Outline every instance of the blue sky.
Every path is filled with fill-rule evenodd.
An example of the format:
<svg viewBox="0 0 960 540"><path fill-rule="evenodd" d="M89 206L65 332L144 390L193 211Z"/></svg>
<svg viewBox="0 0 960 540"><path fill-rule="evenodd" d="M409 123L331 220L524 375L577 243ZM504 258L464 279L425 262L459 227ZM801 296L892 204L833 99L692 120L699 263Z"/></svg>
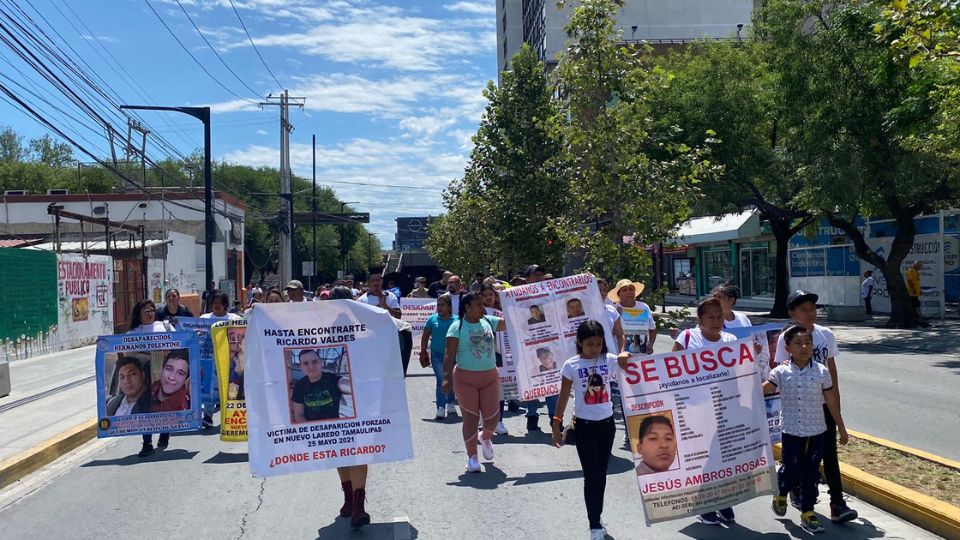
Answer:
<svg viewBox="0 0 960 540"><path fill-rule="evenodd" d="M461 175L485 101L481 92L487 81L496 78L495 0L232 0L271 71L292 96L306 96L304 111L292 110L291 161L294 172L309 179L311 171L310 135L317 134L317 182L333 187L342 201L355 201L354 209L371 212L372 227L387 248L393 240L395 217L441 213L441 192L450 180ZM213 110L213 158L241 164L279 166L279 119L277 107L260 108L250 102L281 90L257 56L228 0L179 0L237 77L231 74L203 41L175 0L149 0L152 5L193 55L227 88L250 101L237 98L204 73L166 30L144 0L31 0L33 9L23 8L39 22L41 12L52 37L57 34L124 102L168 105L210 105ZM147 124L185 154L203 143L200 125L184 115L144 113ZM48 84L36 77L0 43L0 71L52 99ZM54 122L84 136L104 157L110 152L104 135L85 128L24 93L26 99L48 111ZM31 138L46 132L44 128L6 103L0 101L0 121ZM152 143L148 154L158 160L167 153ZM77 106L59 105L79 117ZM29 83L14 66L33 78ZM369 187L335 182L359 182Z"/></svg>

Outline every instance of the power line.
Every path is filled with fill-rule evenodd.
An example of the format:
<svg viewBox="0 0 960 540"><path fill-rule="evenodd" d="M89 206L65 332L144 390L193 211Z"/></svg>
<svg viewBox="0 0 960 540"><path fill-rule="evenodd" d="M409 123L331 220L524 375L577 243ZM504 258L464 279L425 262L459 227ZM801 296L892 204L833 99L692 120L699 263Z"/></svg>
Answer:
<svg viewBox="0 0 960 540"><path fill-rule="evenodd" d="M145 2L161 23L180 46L201 69L217 84L226 91L237 98L255 105L259 102L244 97L231 90L215 77L190 51L182 42L152 5L149 0L144 0Z"/></svg>
<svg viewBox="0 0 960 540"><path fill-rule="evenodd" d="M228 0L250 42L261 62L264 66L279 88L284 88L267 64L253 40L243 20L234 4L233 0Z"/></svg>
<svg viewBox="0 0 960 540"><path fill-rule="evenodd" d="M206 44L229 72L245 87L255 95L259 95L259 92L253 89L242 79L237 74L225 61L222 57L207 39L203 33L184 7L179 0L175 0L181 10Z"/></svg>

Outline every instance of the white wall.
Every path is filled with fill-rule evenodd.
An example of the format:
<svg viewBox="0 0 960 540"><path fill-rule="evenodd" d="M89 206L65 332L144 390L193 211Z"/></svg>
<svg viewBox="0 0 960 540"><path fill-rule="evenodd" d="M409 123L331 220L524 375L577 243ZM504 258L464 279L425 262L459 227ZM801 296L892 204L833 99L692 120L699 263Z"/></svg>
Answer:
<svg viewBox="0 0 960 540"><path fill-rule="evenodd" d="M509 67L509 61L519 49L523 39L522 0L495 0L496 7L498 74L502 72ZM506 26L504 26L504 15L506 15ZM503 48L506 43L506 50Z"/></svg>
<svg viewBox="0 0 960 540"><path fill-rule="evenodd" d="M201 273L197 273L196 251L199 245L202 258L202 245L196 244L195 238L192 236L170 231L167 236L172 242L167 245L167 255L164 271L164 290L176 287L182 294L195 293L202 289L203 282L202 261L201 265Z"/></svg>
<svg viewBox="0 0 960 540"><path fill-rule="evenodd" d="M113 334L113 263L111 257L96 255L91 255L85 258L79 254L62 254L57 256L58 284L58 324L56 334L56 350L70 349L94 343L97 336Z"/></svg>
<svg viewBox="0 0 960 540"><path fill-rule="evenodd" d="M861 305L859 294L860 277L826 276L790 278L790 285L791 291L798 290L803 290L815 293L819 296L818 304L838 306L856 306Z"/></svg>

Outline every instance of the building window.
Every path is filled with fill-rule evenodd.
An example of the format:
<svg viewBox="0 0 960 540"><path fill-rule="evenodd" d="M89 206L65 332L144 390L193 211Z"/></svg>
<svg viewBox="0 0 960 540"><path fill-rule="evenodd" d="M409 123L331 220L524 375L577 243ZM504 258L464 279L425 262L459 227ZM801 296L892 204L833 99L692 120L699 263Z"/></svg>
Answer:
<svg viewBox="0 0 960 540"><path fill-rule="evenodd" d="M735 277L733 273L731 250L728 246L723 246L716 248L708 248L704 253L704 268L705 284L707 288L707 292L712 291L715 287L729 283L736 283Z"/></svg>

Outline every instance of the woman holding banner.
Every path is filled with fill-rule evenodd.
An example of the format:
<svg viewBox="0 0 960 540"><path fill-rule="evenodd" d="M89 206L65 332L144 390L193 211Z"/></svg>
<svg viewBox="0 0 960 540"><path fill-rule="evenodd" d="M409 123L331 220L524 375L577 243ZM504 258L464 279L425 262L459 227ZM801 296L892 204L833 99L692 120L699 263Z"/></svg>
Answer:
<svg viewBox="0 0 960 540"><path fill-rule="evenodd" d="M673 346L674 352L690 349L698 349L708 346L712 343L737 341L734 335L723 331L724 325L724 311L720 301L712 297L700 302L697 307L698 326L694 328L685 330L679 334ZM701 522L708 525L720 525L724 523L733 523L735 519L735 514L732 508L725 508L715 512L709 512L698 516Z"/></svg>
<svg viewBox="0 0 960 540"><path fill-rule="evenodd" d="M497 371L494 333L507 330L503 318L485 314L485 309L479 294L467 293L461 297L459 319L450 326L447 336L444 363L445 375L441 391L448 392L453 388L463 416L462 432L468 459L466 468L467 472L482 472L477 454L478 438L478 423L482 417L483 423L481 443L484 458L491 461L494 457L492 438L499 418L499 375Z"/></svg>
<svg viewBox="0 0 960 540"><path fill-rule="evenodd" d="M165 295L165 305L158 311L156 318L160 321L166 321L169 319L179 317L193 317L195 316L189 308L180 303L180 294L178 289L173 288L168 290Z"/></svg>
<svg viewBox="0 0 960 540"><path fill-rule="evenodd" d="M174 328L167 322L156 320L156 313L157 309L153 301L149 299L145 299L136 303L132 309L127 333L173 332ZM142 447L137 456L143 458L152 455L154 451L151 434L142 434ZM169 433L160 433L157 448L164 449L169 445Z"/></svg>
<svg viewBox="0 0 960 540"><path fill-rule="evenodd" d="M342 517L351 517L351 528L358 528L370 523L370 516L365 511L364 505L365 501L365 488L368 471L368 465L357 465L348 467L338 467L337 471L339 476L344 497L344 502L338 514ZM340 285L333 288L330 295L329 300L354 300L353 292L346 286Z"/></svg>

